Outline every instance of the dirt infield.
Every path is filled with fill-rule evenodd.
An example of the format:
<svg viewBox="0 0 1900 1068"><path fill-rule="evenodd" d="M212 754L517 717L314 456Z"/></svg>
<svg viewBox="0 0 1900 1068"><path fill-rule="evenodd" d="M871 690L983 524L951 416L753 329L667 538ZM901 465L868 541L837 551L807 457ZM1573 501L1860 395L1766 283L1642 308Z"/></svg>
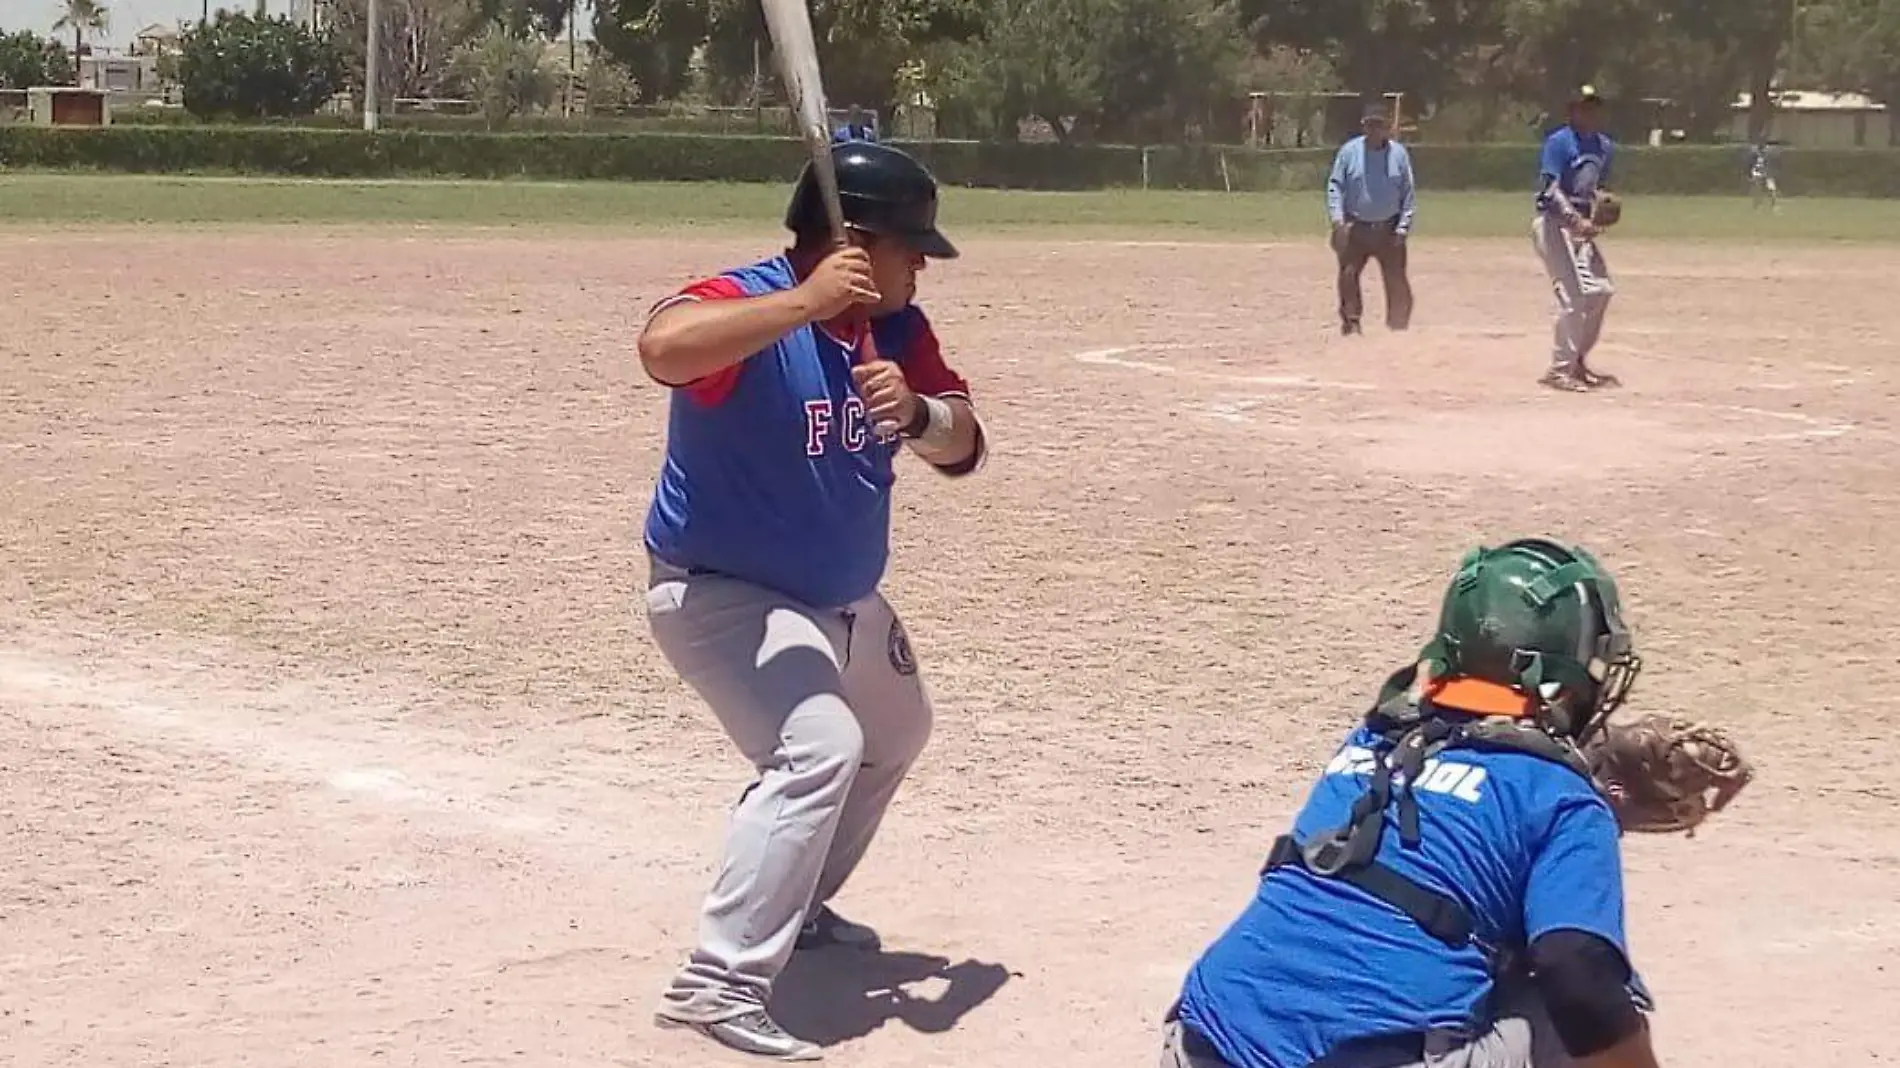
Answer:
<svg viewBox="0 0 1900 1068"><path fill-rule="evenodd" d="M924 282L948 354L974 382L995 446L981 477L949 484L904 461L891 581L939 707L934 742L841 908L883 929L888 951L871 961L806 960L784 984L783 1019L856 1068L1147 1065L1182 968L1245 899L1265 847L1381 676L1417 649L1447 571L1471 543L1542 530L1584 539L1621 573L1646 666L1631 710L1678 710L1731 723L1764 772L1733 814L1693 840L1630 840L1635 951L1663 1006L1656 1028L1668 1065L1877 1064L1892 1059L1882 1006L1900 1003L1900 799L1881 760L1899 719L1900 303L1866 296L1900 261L1881 250L1611 247L1621 287L1597 361L1627 388L1589 397L1540 391L1548 296L1526 241L1419 244L1414 331L1335 337L1324 247L1049 243L975 239ZM0 236L0 841L0 1062L37 1066L693 1065L728 1062L648 1023L652 1002L686 944L744 766L652 649L637 611L639 527L663 425L663 400L630 355L640 312L677 283L770 245L283 232Z"/></svg>

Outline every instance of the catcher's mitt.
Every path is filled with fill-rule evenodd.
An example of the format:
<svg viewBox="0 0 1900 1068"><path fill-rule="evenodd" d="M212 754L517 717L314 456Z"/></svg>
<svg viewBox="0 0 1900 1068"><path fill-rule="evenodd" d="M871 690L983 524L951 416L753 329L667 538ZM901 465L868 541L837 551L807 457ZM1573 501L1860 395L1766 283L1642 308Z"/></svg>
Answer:
<svg viewBox="0 0 1900 1068"><path fill-rule="evenodd" d="M1626 723L1605 725L1583 748L1584 757L1626 831L1657 833L1685 831L1692 835L1703 821L1729 804L1753 778L1753 768L1721 729L1681 718L1651 715Z"/></svg>
<svg viewBox="0 0 1900 1068"><path fill-rule="evenodd" d="M1592 223L1601 229L1616 225L1620 220L1622 213L1622 202L1614 192L1599 189L1595 192L1590 219Z"/></svg>

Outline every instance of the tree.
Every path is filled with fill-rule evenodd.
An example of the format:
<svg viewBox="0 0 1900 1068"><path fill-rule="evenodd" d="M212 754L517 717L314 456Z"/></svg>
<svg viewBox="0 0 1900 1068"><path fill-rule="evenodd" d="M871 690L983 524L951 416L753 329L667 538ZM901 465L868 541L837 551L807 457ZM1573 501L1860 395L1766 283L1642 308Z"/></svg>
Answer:
<svg viewBox="0 0 1900 1068"><path fill-rule="evenodd" d="M1260 49L1279 44L1325 54L1348 89L1370 99L1388 92L1403 92L1421 108L1435 104L1455 88L1458 61L1482 42L1502 39L1506 0L1240 0L1239 18ZM1522 0L1526 5L1539 6L1543 0Z"/></svg>
<svg viewBox="0 0 1900 1068"><path fill-rule="evenodd" d="M85 38L88 34L102 32L108 28L110 23L109 13L102 0L62 0L63 6L61 15L52 26L54 30L70 30L74 36L75 84L77 80L77 58L86 51Z"/></svg>
<svg viewBox="0 0 1900 1068"><path fill-rule="evenodd" d="M1188 125L1209 121L1213 108L1236 103L1236 78L1246 49L1235 9L1218 0L1107 0L1092 46L1100 61L1102 98L1096 121L1100 133L1140 142L1164 142L1183 137Z"/></svg>
<svg viewBox="0 0 1900 1068"><path fill-rule="evenodd" d="M650 100L678 98L690 82L692 55L707 40L708 28L704 5L679 3L664 4L649 0L597 0L594 10L594 36L603 54L627 68Z"/></svg>
<svg viewBox="0 0 1900 1068"><path fill-rule="evenodd" d="M1803 67L1819 75L1835 88L1862 91L1887 107L1890 141L1900 144L1900 0L1818 0L1803 5L1800 23Z"/></svg>
<svg viewBox="0 0 1900 1068"><path fill-rule="evenodd" d="M1644 90L1674 102L1674 119L1692 140L1708 141L1729 124L1735 93L1745 88L1752 91L1751 134L1762 136L1772 115L1773 97L1794 17L1793 0L1651 0L1651 28L1630 51L1644 73Z"/></svg>
<svg viewBox="0 0 1900 1068"><path fill-rule="evenodd" d="M1092 28L1089 22L1091 0L993 0L981 35L944 51L931 78L942 111L953 116L962 111L991 136L1013 141L1024 118L1041 118L1061 141L1069 139L1069 120L1098 111L1102 93L1100 69L1088 46Z"/></svg>
<svg viewBox="0 0 1900 1068"><path fill-rule="evenodd" d="M771 80L769 39L758 0L602 0L596 8L595 35L606 53L626 65L653 99L677 98L693 82L693 57L703 56L705 82L713 98L745 100L752 85L755 55L765 64L764 75ZM883 108L896 100L899 72L933 43L966 38L975 32L985 0L812 0L813 35L827 76L827 93L833 102Z"/></svg>
<svg viewBox="0 0 1900 1068"><path fill-rule="evenodd" d="M536 35L552 39L561 34L573 12L576 0L478 0L477 8L483 21L498 24L518 37Z"/></svg>
<svg viewBox="0 0 1900 1068"><path fill-rule="evenodd" d="M60 42L24 30L0 36L0 89L23 89L35 86L71 85L75 76L75 67L71 56Z"/></svg>
<svg viewBox="0 0 1900 1068"><path fill-rule="evenodd" d="M544 38L519 34L499 23L493 23L478 37L461 48L453 61L456 74L474 93L491 128L499 127L515 115L546 107L558 92L558 76L546 53Z"/></svg>
<svg viewBox="0 0 1900 1068"><path fill-rule="evenodd" d="M181 37L177 69L186 109L199 117L270 118L313 114L344 85L343 60L329 38L281 16L264 17L220 11L212 22L194 28Z"/></svg>
<svg viewBox="0 0 1900 1068"><path fill-rule="evenodd" d="M489 20L476 0L380 0L378 99L386 101L404 97L435 98L460 96L464 89L451 71L458 51L480 33ZM366 0L337 0L331 8L334 37L344 62L347 88L361 96L366 62L368 20Z"/></svg>
<svg viewBox="0 0 1900 1068"><path fill-rule="evenodd" d="M590 52L584 68L587 108L590 113L612 113L624 110L638 104L643 89L631 72L622 64L605 55L596 42L589 42Z"/></svg>
<svg viewBox="0 0 1900 1068"><path fill-rule="evenodd" d="M1013 139L1022 118L1042 119L1060 140L1099 137L1161 142L1181 138L1189 124L1205 120L1214 104L1234 102L1237 70L1245 48L1232 8L1213 0L992 0L978 36L942 51L933 81L942 108L971 117L994 135Z"/></svg>
<svg viewBox="0 0 1900 1068"><path fill-rule="evenodd" d="M1652 0L1502 0L1494 83L1517 98L1537 104L1554 126L1572 93L1587 82L1609 94L1619 107L1640 94L1646 59L1637 56L1637 48L1657 32L1657 11Z"/></svg>

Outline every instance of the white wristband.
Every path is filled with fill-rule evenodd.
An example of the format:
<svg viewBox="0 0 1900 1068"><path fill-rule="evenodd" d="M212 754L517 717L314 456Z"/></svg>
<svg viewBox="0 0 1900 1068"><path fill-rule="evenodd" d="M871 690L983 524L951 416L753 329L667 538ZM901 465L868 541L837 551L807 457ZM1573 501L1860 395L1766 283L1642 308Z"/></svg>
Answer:
<svg viewBox="0 0 1900 1068"><path fill-rule="evenodd" d="M908 442L914 450L927 453L940 451L952 443L955 418L954 409L945 401L930 395L920 395L920 400L926 413L925 426L921 433Z"/></svg>

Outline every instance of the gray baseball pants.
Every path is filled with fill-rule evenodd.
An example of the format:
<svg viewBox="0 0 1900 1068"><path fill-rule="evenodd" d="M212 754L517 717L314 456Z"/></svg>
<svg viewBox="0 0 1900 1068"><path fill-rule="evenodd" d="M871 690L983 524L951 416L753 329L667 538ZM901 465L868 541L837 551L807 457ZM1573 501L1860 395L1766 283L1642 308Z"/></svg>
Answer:
<svg viewBox="0 0 1900 1068"><path fill-rule="evenodd" d="M1573 1064L1556 1035L1540 997L1527 986L1513 984L1499 988L1496 1020L1488 1031L1467 1039L1436 1032L1419 1037L1418 1053L1396 1053L1393 1043L1375 1043L1338 1049L1313 1064L1310 1068L1570 1068ZM1159 1068L1229 1068L1218 1056L1192 1053L1182 1024L1177 1021L1167 1023Z"/></svg>
<svg viewBox="0 0 1900 1068"><path fill-rule="evenodd" d="M1553 330L1552 368L1573 373L1581 371L1599 339L1608 307L1615 290L1614 281L1597 241L1578 237L1564 228L1559 220L1541 213L1533 220L1532 239L1552 287L1556 302Z"/></svg>
<svg viewBox="0 0 1900 1068"><path fill-rule="evenodd" d="M702 908L696 947L663 996L663 1013L686 1022L716 1022L762 1008L809 912L834 896L864 856L895 793L929 738L932 710L901 623L885 599L876 593L842 609L818 609L758 585L720 575L686 571L653 559L646 611L655 643L682 679L705 701L731 740L759 772L731 813L723 860Z"/></svg>

